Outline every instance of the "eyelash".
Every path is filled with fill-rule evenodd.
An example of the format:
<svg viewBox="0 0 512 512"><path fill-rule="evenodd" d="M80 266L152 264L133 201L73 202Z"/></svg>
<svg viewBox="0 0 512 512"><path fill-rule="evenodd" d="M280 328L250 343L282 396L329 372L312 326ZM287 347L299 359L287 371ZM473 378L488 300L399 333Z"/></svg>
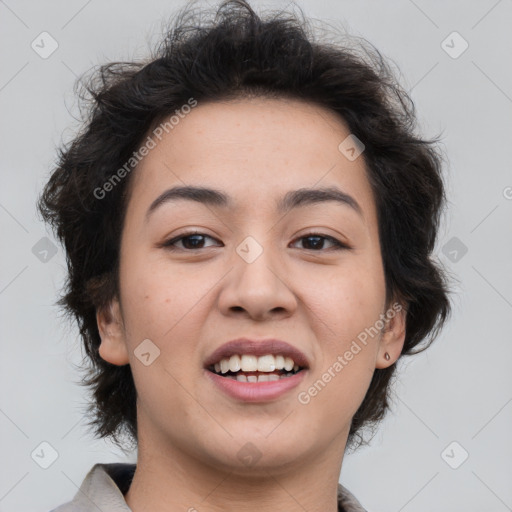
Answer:
<svg viewBox="0 0 512 512"><path fill-rule="evenodd" d="M193 249L183 249L175 247L175 243L179 241L190 237L199 235L214 240L216 239L198 231L194 231L181 234L181 235L163 243L162 246L171 251L175 251L179 250L187 252L195 252L205 248ZM331 250L337 251L350 249L351 247L330 236L319 233L313 232L302 236L295 240L300 240L312 237L321 238L331 241L335 245ZM308 249L314 252L326 251L324 249L316 250L312 249Z"/></svg>

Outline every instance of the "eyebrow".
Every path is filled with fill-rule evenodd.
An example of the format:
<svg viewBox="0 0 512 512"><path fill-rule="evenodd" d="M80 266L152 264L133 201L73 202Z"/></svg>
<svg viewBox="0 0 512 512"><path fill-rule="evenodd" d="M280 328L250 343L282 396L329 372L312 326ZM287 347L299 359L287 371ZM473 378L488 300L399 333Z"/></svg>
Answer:
<svg viewBox="0 0 512 512"><path fill-rule="evenodd" d="M326 202L336 202L348 206L354 210L359 216L364 217L361 206L352 196L334 186L329 187L315 188L303 188L287 192L283 197L278 200L276 207L278 213L283 214L288 212L292 209L308 205L314 205ZM164 204L180 200L194 201L202 204L230 209L234 208L234 201L230 196L219 190L205 187L195 186L176 186L165 191L156 198L152 203L146 213L146 222L152 213Z"/></svg>

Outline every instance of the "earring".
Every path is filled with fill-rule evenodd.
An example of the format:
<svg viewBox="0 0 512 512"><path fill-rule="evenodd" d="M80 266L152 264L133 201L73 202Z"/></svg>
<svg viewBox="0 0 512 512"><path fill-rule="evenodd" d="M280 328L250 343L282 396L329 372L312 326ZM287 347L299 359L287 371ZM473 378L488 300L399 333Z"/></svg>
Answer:
<svg viewBox="0 0 512 512"><path fill-rule="evenodd" d="M386 352L384 356L387 361L391 360L390 359L390 355Z"/></svg>

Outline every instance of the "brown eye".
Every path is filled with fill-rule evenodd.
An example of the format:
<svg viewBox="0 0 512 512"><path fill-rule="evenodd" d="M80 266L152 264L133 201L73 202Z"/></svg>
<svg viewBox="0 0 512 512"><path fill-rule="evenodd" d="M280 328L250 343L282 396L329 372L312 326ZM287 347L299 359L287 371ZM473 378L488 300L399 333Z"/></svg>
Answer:
<svg viewBox="0 0 512 512"><path fill-rule="evenodd" d="M214 238L199 232L192 232L183 234L164 243L163 246L171 250L186 250L191 251L206 248L211 246L205 246L205 239L215 240ZM180 247L176 245L181 242L182 246Z"/></svg>
<svg viewBox="0 0 512 512"><path fill-rule="evenodd" d="M324 248L325 241L329 241L333 246L334 250L346 249L350 248L347 245L330 236L324 235L317 233L311 233L297 239L300 241L307 241L303 245L302 249L317 251L326 249Z"/></svg>

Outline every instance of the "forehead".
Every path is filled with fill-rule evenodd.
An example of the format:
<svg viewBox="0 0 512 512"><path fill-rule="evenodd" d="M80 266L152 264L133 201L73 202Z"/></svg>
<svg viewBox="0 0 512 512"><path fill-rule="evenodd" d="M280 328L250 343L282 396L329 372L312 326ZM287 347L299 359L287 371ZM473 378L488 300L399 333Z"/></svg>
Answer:
<svg viewBox="0 0 512 512"><path fill-rule="evenodd" d="M156 144L138 165L132 178L129 209L137 208L139 215L146 214L153 201L166 190L178 186L196 185L225 191L233 200L229 203L230 208L239 211L257 206L262 210L275 209L276 213L283 197L287 192L301 188L322 188L334 186L356 199L361 208L364 218L375 213L371 189L367 177L363 156L351 161L337 148L351 133L341 117L327 108L298 100L255 98L216 102L200 103L162 135L159 141L153 135Z"/></svg>

